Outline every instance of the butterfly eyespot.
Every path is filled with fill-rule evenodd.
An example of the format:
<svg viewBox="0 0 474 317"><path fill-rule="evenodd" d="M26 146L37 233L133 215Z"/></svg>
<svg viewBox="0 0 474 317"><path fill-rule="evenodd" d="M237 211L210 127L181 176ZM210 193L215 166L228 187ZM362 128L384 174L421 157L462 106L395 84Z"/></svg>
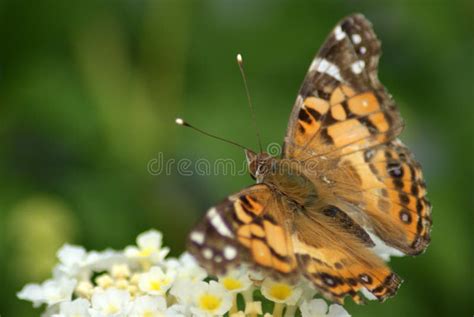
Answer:
<svg viewBox="0 0 474 317"><path fill-rule="evenodd" d="M410 224L412 222L412 218L410 213L408 211L404 210L403 210L399 212L400 219L401 221L406 224Z"/></svg>
<svg viewBox="0 0 474 317"><path fill-rule="evenodd" d="M371 277L369 275L365 274L360 274L359 276L359 280L364 284L369 284L369 286L373 282Z"/></svg>
<svg viewBox="0 0 474 317"><path fill-rule="evenodd" d="M387 170L390 176L397 178L402 178L404 174L404 172L402 166L398 163L388 163L387 166Z"/></svg>
<svg viewBox="0 0 474 317"><path fill-rule="evenodd" d="M340 279L327 273L322 273L321 272L320 277L325 284L330 287L334 287L338 285L339 284L344 284L344 282Z"/></svg>

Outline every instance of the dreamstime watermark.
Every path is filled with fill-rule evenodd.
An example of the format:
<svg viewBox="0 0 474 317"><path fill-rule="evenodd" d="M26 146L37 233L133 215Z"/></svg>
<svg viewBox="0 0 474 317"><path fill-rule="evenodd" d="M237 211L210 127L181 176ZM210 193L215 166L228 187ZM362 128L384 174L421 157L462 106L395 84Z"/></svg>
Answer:
<svg viewBox="0 0 474 317"><path fill-rule="evenodd" d="M162 175L168 175L178 174L184 176L191 176L195 175L204 176L216 175L233 176L242 176L249 174L248 164L246 160L239 161L229 158L221 158L213 161L204 158L200 158L196 160L192 160L188 158L174 159L176 158L165 158L161 151L156 157L150 160L147 165L147 170L150 174L155 176ZM317 172L318 162L311 160L306 161L288 160L283 160L278 164L279 168L273 172L287 173L301 171L303 168L307 174L312 171ZM273 157L279 157L282 150L281 145L276 143L271 143L266 147L266 152Z"/></svg>
<svg viewBox="0 0 474 317"><path fill-rule="evenodd" d="M150 174L155 176L162 175L171 175L176 173L183 176L190 176L197 175L202 176L209 175L240 176L248 174L247 160L237 161L230 158L222 158L212 161L208 159L202 158L196 160L192 160L188 158L177 159L173 158L165 158L163 153L161 152L154 158L150 159L147 165L147 170ZM272 156L276 157L281 154L281 145L276 143L271 143L266 147L266 152Z"/></svg>

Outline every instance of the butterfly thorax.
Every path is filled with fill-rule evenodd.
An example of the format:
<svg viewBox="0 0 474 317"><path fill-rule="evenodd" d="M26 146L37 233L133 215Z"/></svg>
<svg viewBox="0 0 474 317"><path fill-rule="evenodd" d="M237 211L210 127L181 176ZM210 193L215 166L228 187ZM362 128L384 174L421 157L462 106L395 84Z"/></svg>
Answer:
<svg viewBox="0 0 474 317"><path fill-rule="evenodd" d="M278 159L264 152L256 154L255 152L246 151L247 160L250 174L258 183L263 183L267 185L275 191L281 194L291 202L302 207L313 205L317 197L317 192L313 182L304 175L302 171L302 164L296 160L284 159Z"/></svg>

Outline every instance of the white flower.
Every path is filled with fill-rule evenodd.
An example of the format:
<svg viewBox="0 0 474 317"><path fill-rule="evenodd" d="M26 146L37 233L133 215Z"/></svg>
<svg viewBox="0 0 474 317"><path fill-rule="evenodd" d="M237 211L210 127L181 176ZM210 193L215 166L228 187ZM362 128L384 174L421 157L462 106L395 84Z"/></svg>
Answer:
<svg viewBox="0 0 474 317"><path fill-rule="evenodd" d="M40 284L28 284L23 287L21 291L17 293L17 297L23 300L31 301L32 302L34 307L38 307L45 302L44 299L43 290Z"/></svg>
<svg viewBox="0 0 474 317"><path fill-rule="evenodd" d="M295 305L302 294L303 291L301 287L296 286L280 281L275 281L270 278L266 278L263 283L261 287L261 291L264 297L268 299L277 303L282 303L290 305Z"/></svg>
<svg viewBox="0 0 474 317"><path fill-rule="evenodd" d="M252 314L261 315L262 313L262 302L260 301L254 301L250 302L246 302L245 309L245 314L251 315Z"/></svg>
<svg viewBox="0 0 474 317"><path fill-rule="evenodd" d="M226 289L232 293L239 293L248 289L252 286L252 282L248 276L248 271L244 268L233 270L224 276L219 277L219 283L223 285Z"/></svg>
<svg viewBox="0 0 474 317"><path fill-rule="evenodd" d="M134 259L138 259L149 260L153 264L157 264L164 259L169 252L169 248L166 247L162 248L162 234L155 230L150 230L141 234L137 237L136 241L138 248L134 246L130 246L126 247L125 251L125 255L130 258Z"/></svg>
<svg viewBox="0 0 474 317"><path fill-rule="evenodd" d="M124 279L130 277L131 274L129 266L126 264L114 264L111 269L111 275L113 278L120 279Z"/></svg>
<svg viewBox="0 0 474 317"><path fill-rule="evenodd" d="M89 279L93 272L108 270L114 264L126 263L127 259L125 256L118 252L113 250L106 250L101 252L93 251L87 253L83 247L66 244L59 250L58 249L57 256L60 262L53 270L53 276L58 277L65 276L71 278L75 278L79 280L85 280Z"/></svg>
<svg viewBox="0 0 474 317"><path fill-rule="evenodd" d="M120 264L127 263L127 257L121 252L116 251L114 250L108 249L100 252L96 251L92 251L87 254L84 265L85 269L88 269L92 271L97 272L108 270L115 264Z"/></svg>
<svg viewBox="0 0 474 317"><path fill-rule="evenodd" d="M77 283L76 280L64 278L61 278L57 280L47 280L40 285L36 284L27 284L17 295L20 299L32 301L35 308L44 303L48 305L53 305L61 302L70 300L75 287Z"/></svg>
<svg viewBox="0 0 474 317"><path fill-rule="evenodd" d="M92 304L92 309L90 309L90 313L92 317L99 317L112 316L116 317L121 316L126 316L130 300L130 295L127 291L110 288L104 291L96 291L93 295L91 300Z"/></svg>
<svg viewBox="0 0 474 317"><path fill-rule="evenodd" d="M178 261L171 259L166 262L166 264L168 269L173 268L177 271L177 279L179 280L183 279L188 281L195 282L204 280L207 276L207 272L201 267L199 265L195 259L189 253L185 252L180 257Z"/></svg>
<svg viewBox="0 0 474 317"><path fill-rule="evenodd" d="M139 278L139 287L142 291L152 295L164 295L171 286L175 278L176 273L174 271L170 270L164 273L160 267L155 266L151 268L149 272L141 274Z"/></svg>
<svg viewBox="0 0 474 317"><path fill-rule="evenodd" d="M201 284L201 281L193 283L194 282L183 280L176 280L173 284L173 285L169 293L173 296L177 298L179 303L185 305L189 305L192 303L193 299L194 290L196 286Z"/></svg>
<svg viewBox="0 0 474 317"><path fill-rule="evenodd" d="M205 282L200 282L196 283L194 290L194 304L190 311L194 314L199 317L219 316L223 315L228 312L232 304L232 297L231 293L226 291L224 287L218 283L211 280L209 284Z"/></svg>
<svg viewBox="0 0 474 317"><path fill-rule="evenodd" d="M191 304L193 297L194 284L195 284L203 280L207 277L207 272L197 264L196 260L190 254L185 252L180 256L179 260L175 259L168 259L165 263L167 270L176 270L176 279L170 291L171 294L179 299L180 303L185 304Z"/></svg>
<svg viewBox="0 0 474 317"><path fill-rule="evenodd" d="M73 301L69 302L62 302L60 305L59 314L54 314L53 317L88 317L91 315L89 314L90 302L87 300L82 298L78 298Z"/></svg>
<svg viewBox="0 0 474 317"><path fill-rule="evenodd" d="M132 304L131 310L127 316L134 317L161 317L165 316L165 312L167 308L166 305L166 301L164 297L141 296L136 298Z"/></svg>
<svg viewBox="0 0 474 317"><path fill-rule="evenodd" d="M89 280L85 280L80 282L79 282L75 290L76 295L88 298L92 295L94 287L94 286Z"/></svg>
<svg viewBox="0 0 474 317"><path fill-rule="evenodd" d="M175 304L168 308L165 315L167 317L184 317L190 315L185 312L187 312L187 308L183 305Z"/></svg>
<svg viewBox="0 0 474 317"><path fill-rule="evenodd" d="M66 267L71 268L78 266L83 263L86 258L87 253L84 247L67 244L65 244L57 251L57 256L61 264L65 265Z"/></svg>
<svg viewBox="0 0 474 317"><path fill-rule="evenodd" d="M310 301L305 301L299 306L302 316L303 317L351 317L348 313L342 306L337 304L332 304L329 308L328 312L328 305L324 300L320 299L314 299Z"/></svg>

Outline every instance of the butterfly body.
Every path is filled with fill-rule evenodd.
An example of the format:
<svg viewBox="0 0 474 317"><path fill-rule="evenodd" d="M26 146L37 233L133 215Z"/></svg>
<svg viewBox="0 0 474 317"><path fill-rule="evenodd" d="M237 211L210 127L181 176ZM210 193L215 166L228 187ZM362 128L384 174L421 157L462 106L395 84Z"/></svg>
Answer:
<svg viewBox="0 0 474 317"><path fill-rule="evenodd" d="M250 175L256 180L258 184L265 184L278 195L286 199L296 205L302 207L313 204L317 197L317 192L314 184L303 172L301 162L288 159L279 159L271 156L267 153L261 153L257 154L247 151L248 165Z"/></svg>
<svg viewBox="0 0 474 317"><path fill-rule="evenodd" d="M359 303L363 302L360 292L366 289L380 300L393 296L402 280L387 266L381 257L392 255L417 255L425 250L430 241L431 207L426 198L426 189L420 166L398 137L404 125L393 99L378 80L377 67L381 46L370 24L362 15L356 14L343 19L332 32L310 66L291 113L281 158L247 150L246 154L250 175L256 180L255 184L229 197L208 211L203 221L194 228L189 237L188 249L209 272L220 274L234 266L247 263L284 278L306 276L327 299L340 302L348 295Z"/></svg>

